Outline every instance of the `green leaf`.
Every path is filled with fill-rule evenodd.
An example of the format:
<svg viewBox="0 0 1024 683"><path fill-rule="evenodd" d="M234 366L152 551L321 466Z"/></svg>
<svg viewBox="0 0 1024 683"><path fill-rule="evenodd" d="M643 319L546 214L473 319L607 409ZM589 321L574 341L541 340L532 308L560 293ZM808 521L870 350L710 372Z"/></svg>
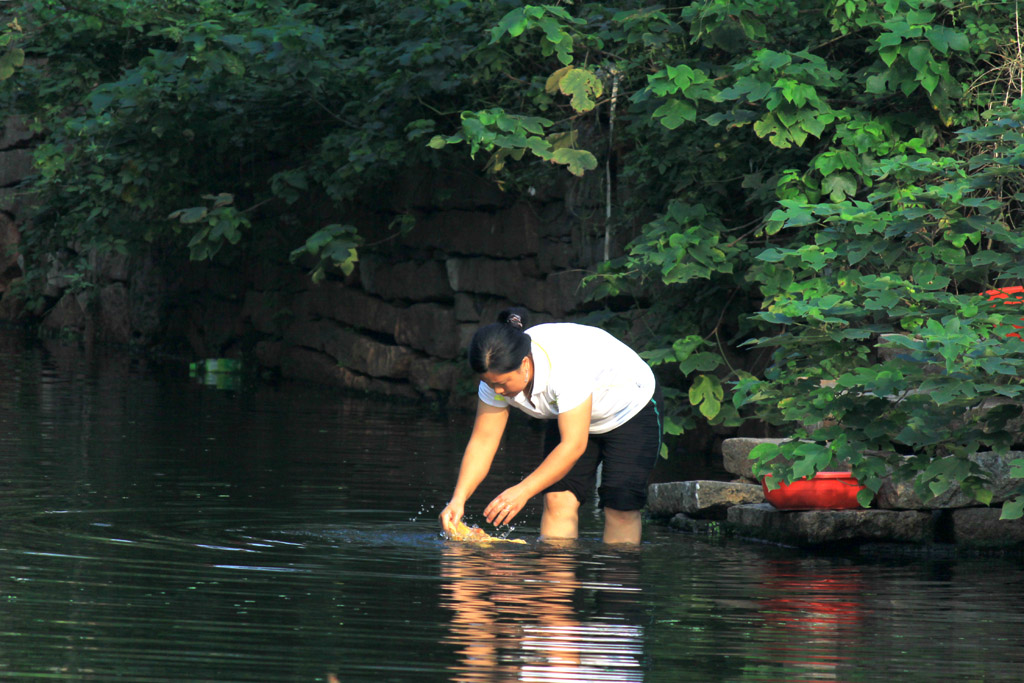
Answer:
<svg viewBox="0 0 1024 683"><path fill-rule="evenodd" d="M25 56L24 50L20 48L10 48L2 55L0 55L0 81L10 78L13 74L16 68L20 67L24 64Z"/></svg>
<svg viewBox="0 0 1024 683"><path fill-rule="evenodd" d="M911 65L919 72L924 69L933 61L929 49L923 45L918 44L911 47L906 56Z"/></svg>
<svg viewBox="0 0 1024 683"><path fill-rule="evenodd" d="M564 66L551 74L546 81L545 86L545 92L549 94L553 95L559 92L561 79L570 71L573 70L573 66Z"/></svg>
<svg viewBox="0 0 1024 683"><path fill-rule="evenodd" d="M598 164L595 156L590 151L574 149L564 148L553 151L555 152L551 155L550 161L557 164L565 165L572 174L577 176L581 176L587 171L596 169Z"/></svg>
<svg viewBox="0 0 1024 683"><path fill-rule="evenodd" d="M176 210L169 215L168 219L173 220L177 219L184 224L189 224L196 223L202 220L207 216L208 210L206 206L198 206L185 209Z"/></svg>
<svg viewBox="0 0 1024 683"><path fill-rule="evenodd" d="M600 97L603 91L603 87L600 80L587 69L579 68L572 68L561 77L558 86L562 93L571 97L570 104L576 112L583 113L591 110L597 105L593 98Z"/></svg>
<svg viewBox="0 0 1024 683"><path fill-rule="evenodd" d="M660 123L670 130L674 130L687 121L692 122L696 120L696 109L689 101L672 98L653 112L654 118L660 119Z"/></svg>
<svg viewBox="0 0 1024 683"><path fill-rule="evenodd" d="M835 202L840 202L847 198L856 194L857 188L857 182L852 174L842 172L832 174L825 178L822 183L822 191L829 193L830 199Z"/></svg>
<svg viewBox="0 0 1024 683"><path fill-rule="evenodd" d="M497 26L492 31L491 36L491 43L495 43L506 33L512 37L516 37L522 34L528 26L528 20L524 12L524 8L520 7L509 12L502 18Z"/></svg>
<svg viewBox="0 0 1024 683"><path fill-rule="evenodd" d="M1000 520L1013 520L1020 519L1024 514L1024 495L1019 495L1014 498L1003 503Z"/></svg>
<svg viewBox="0 0 1024 683"><path fill-rule="evenodd" d="M709 420L717 416L721 409L721 402L724 394L723 389L718 378L714 376L700 375L691 386L688 394L691 405L698 407L702 415Z"/></svg>

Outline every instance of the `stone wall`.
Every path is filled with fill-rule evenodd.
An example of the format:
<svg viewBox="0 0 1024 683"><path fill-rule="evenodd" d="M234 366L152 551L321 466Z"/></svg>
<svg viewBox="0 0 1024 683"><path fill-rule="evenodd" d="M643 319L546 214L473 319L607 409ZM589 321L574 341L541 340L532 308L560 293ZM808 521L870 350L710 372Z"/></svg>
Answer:
<svg viewBox="0 0 1024 683"><path fill-rule="evenodd" d="M50 332L123 344L170 346L192 358L245 357L282 375L395 396L442 398L470 380L462 358L471 333L482 323L492 322L501 308L515 303L533 312L535 321L570 319L581 310L580 279L600 258L601 244L590 238L563 198L566 188L555 188L528 201L515 201L490 182L465 169L441 173L431 169L413 169L389 187L377 188L344 216L324 215L322 223L354 223L365 241L356 272L347 278L336 272L322 284L312 284L305 269L284 258L295 244L280 244L261 251L259 243L219 264L193 264L155 251L131 257L80 252L72 245L52 256L42 313L29 315L10 293L10 284L21 274L16 255L5 252L0 260L0 320L35 319ZM20 231L31 230L22 182L31 174L31 134L15 119L5 125L0 153L0 241L5 248L17 246ZM387 222L397 211L415 216L415 227L403 236L387 230ZM84 260L90 264L87 287L81 287L81 269L72 264ZM279 253L277 262L244 254Z"/></svg>

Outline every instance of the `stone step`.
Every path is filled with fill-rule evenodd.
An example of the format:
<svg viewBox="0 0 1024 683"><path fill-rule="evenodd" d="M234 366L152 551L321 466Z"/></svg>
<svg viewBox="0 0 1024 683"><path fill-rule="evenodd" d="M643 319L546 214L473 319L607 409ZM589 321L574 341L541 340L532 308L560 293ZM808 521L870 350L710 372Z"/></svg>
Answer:
<svg viewBox="0 0 1024 683"><path fill-rule="evenodd" d="M679 513L684 513L689 516L707 519L725 519L727 511L732 506L765 501L761 485L705 480L696 481L670 482L654 484L649 487L647 509L650 515L660 517L671 517Z"/></svg>
<svg viewBox="0 0 1024 683"><path fill-rule="evenodd" d="M728 510L727 519L737 534L794 546L820 546L840 543L893 542L922 544L932 542L935 537L935 522L933 513L920 511L864 510L845 510L781 511L766 503L734 506Z"/></svg>

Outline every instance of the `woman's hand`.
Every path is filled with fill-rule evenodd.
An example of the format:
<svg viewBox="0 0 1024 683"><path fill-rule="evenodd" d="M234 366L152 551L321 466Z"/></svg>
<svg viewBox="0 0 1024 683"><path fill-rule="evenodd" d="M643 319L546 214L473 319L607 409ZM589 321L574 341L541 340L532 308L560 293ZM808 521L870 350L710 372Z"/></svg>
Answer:
<svg viewBox="0 0 1024 683"><path fill-rule="evenodd" d="M439 518L442 529L445 533L451 533L457 526L461 520L464 513L464 504L455 502L449 502L439 515Z"/></svg>
<svg viewBox="0 0 1024 683"><path fill-rule="evenodd" d="M484 511L484 515L488 522L496 526L509 523L525 506L530 497L521 487L517 485L505 490L490 503Z"/></svg>

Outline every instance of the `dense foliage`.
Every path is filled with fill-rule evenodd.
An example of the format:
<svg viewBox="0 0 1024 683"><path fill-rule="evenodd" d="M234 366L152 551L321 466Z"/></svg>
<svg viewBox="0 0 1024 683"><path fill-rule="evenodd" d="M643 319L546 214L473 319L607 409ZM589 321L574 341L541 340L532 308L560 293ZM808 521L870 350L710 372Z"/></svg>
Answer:
<svg viewBox="0 0 1024 683"><path fill-rule="evenodd" d="M611 259L595 282L596 299L639 301L643 316L623 315L633 327L647 326L645 355L675 390L674 433L703 421L729 428L755 416L800 439L759 453L766 467L790 479L847 459L872 493L888 469L916 479L923 494L938 493L957 481L983 501L991 498L970 455L979 450L1006 450L1019 440L1021 353L1000 328L1020 312L984 292L1021 283L1022 70L1015 3L1002 0L706 0L668 7L639 2L528 5L504 0L302 3L281 0L56 2L24 0L7 11L17 16L0 45L4 105L29 116L47 142L36 155L45 207L28 244L40 253L71 241L118 249L145 240L187 244L196 258L208 258L257 231L281 231L281 219L312 195L343 201L402 166L473 154L512 192L567 176L590 188ZM325 212L321 231L282 237L282 248L353 266L359 234ZM1021 516L1024 495L1004 505L1004 517Z"/></svg>

